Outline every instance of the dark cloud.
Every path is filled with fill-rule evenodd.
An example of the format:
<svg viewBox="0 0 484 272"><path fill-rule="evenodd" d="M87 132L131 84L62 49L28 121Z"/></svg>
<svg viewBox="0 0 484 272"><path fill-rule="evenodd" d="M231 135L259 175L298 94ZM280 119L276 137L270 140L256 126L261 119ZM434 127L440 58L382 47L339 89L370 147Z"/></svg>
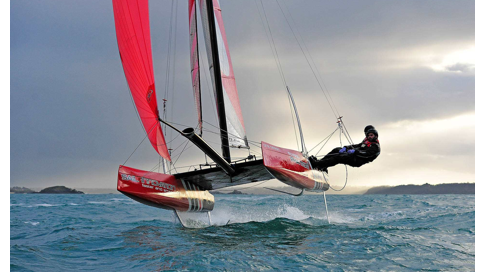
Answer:
<svg viewBox="0 0 484 272"><path fill-rule="evenodd" d="M124 162L145 136L135 113L128 91L117 49L111 1L81 1L73 2L19 0L11 2L10 92L11 122L11 185L39 187L56 182L75 186L84 180L86 187L112 187L118 165ZM439 64L446 54L474 46L474 1L315 1L278 1L288 19L293 18L297 25L296 35L304 38L303 48L308 48L315 63L338 108L355 137L360 138L362 127L369 123L381 126L403 120L421 120L446 118L474 111L475 80L473 63L459 62L447 65L443 71L432 70L422 59L428 57L429 64ZM291 115L284 87L276 66L257 9L262 13L261 2L221 1L222 8L247 132L250 138L296 148ZM189 75L187 1L176 1L178 21L176 35L172 41L172 54L176 53L176 61L171 60L172 71L169 77L173 82L167 86L167 53L172 1L151 1L151 24L155 78L160 100L167 90L176 90L169 97L168 119L177 123L196 126L196 119ZM303 123L308 143L317 143L335 128L334 116L291 32L275 1L263 1L285 77L294 94ZM150 170L157 164L158 158L146 141L130 160L132 166ZM204 70L201 76L205 113L210 123L216 124L208 73ZM199 153L192 147L180 161L195 163ZM218 145L217 136L207 133L207 139ZM184 142L179 137L171 143L174 149ZM203 64L208 65L202 43ZM170 131L168 139L176 136Z"/></svg>

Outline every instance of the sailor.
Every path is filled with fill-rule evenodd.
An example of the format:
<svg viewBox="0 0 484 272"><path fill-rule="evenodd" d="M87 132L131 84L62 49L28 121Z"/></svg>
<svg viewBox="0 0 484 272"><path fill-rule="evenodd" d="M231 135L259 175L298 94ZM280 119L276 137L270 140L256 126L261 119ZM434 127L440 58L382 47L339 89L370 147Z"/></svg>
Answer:
<svg viewBox="0 0 484 272"><path fill-rule="evenodd" d="M328 173L327 168L339 164L343 164L355 167L359 167L376 159L380 153L380 146L378 138L378 131L371 125L369 125L364 128L365 138L360 144L358 144L335 148L321 159L319 161L315 156L308 157L312 167L325 172Z"/></svg>

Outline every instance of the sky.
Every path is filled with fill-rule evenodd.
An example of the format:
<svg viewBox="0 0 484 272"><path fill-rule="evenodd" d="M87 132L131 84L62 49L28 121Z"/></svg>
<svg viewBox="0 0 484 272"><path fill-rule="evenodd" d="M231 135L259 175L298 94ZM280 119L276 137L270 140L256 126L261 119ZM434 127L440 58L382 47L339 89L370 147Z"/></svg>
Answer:
<svg viewBox="0 0 484 272"><path fill-rule="evenodd" d="M349 168L348 186L370 186L431 183L475 182L475 104L475 1L385 1L309 1L271 0L263 2L272 37L267 35L258 11L263 12L261 1L220 1L247 135L251 141L263 141L286 148L298 149L287 95L268 41L273 39L285 79L295 98L307 146L310 150L337 128L336 119L292 32L292 27L321 77L354 142L362 141L364 126L371 124L379 131L382 153L375 161L360 168ZM10 185L34 188L63 185L73 188L116 188L117 168L122 164L146 170L158 169L159 158L147 140L143 141L144 133L132 104L118 52L111 1L37 1L18 0L10 2ZM155 78L159 103L168 92L168 119L175 123L196 127L197 120L190 82L187 1L178 1L172 8L172 1L160 0L150 2L151 32ZM185 171L184 165L204 163L202 152L190 147L178 158L184 142L173 131L167 131L167 139L174 151L178 171ZM204 113L209 123L216 124L207 68L201 74ZM330 183L336 187L344 185L345 167L330 168ZM340 144L336 135L317 155L323 155ZM207 139L217 150L219 139L208 131ZM207 64L204 43L201 47L202 66ZM233 151L234 156L247 156L247 152ZM260 150L254 147L250 153L260 157ZM278 3L282 8L292 25L288 25ZM170 27L177 27L170 41ZM177 23L170 24L171 14Z"/></svg>

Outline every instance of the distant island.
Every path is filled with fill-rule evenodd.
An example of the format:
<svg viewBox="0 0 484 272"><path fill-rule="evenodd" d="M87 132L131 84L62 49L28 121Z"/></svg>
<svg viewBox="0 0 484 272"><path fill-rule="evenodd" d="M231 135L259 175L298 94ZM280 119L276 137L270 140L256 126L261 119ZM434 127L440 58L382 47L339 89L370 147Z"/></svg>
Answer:
<svg viewBox="0 0 484 272"><path fill-rule="evenodd" d="M445 184L431 185L427 183L422 185L410 185L388 186L382 186L370 188L365 194L475 194L475 183L455 183Z"/></svg>
<svg viewBox="0 0 484 272"><path fill-rule="evenodd" d="M243 192L236 190L235 190L232 192L227 194L245 194Z"/></svg>
<svg viewBox="0 0 484 272"><path fill-rule="evenodd" d="M227 192L229 193L218 191L211 191L211 194L239 194L243 195L247 194L240 191L236 190L231 191L233 192Z"/></svg>
<svg viewBox="0 0 484 272"><path fill-rule="evenodd" d="M19 194L38 194L36 193L45 194L84 194L84 192L62 186L53 186L41 190L40 192L37 192L31 189L24 187L11 187L10 189L10 193Z"/></svg>
<svg viewBox="0 0 484 272"><path fill-rule="evenodd" d="M37 193L33 190L25 187L19 187L15 186L10 188L10 193L22 194L35 193Z"/></svg>
<svg viewBox="0 0 484 272"><path fill-rule="evenodd" d="M45 194L84 194L84 193L75 189L71 189L64 186L52 186L54 187L49 187L42 190L38 193Z"/></svg>

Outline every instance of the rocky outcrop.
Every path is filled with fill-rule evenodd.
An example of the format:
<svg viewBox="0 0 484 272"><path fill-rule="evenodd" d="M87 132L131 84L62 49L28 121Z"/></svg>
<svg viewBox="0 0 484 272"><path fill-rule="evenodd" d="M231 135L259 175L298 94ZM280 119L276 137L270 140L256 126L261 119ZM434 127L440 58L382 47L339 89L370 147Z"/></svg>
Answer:
<svg viewBox="0 0 484 272"><path fill-rule="evenodd" d="M64 186L52 186L54 187L49 187L42 190L38 193L45 194L84 194L83 192L73 189L68 188Z"/></svg>

